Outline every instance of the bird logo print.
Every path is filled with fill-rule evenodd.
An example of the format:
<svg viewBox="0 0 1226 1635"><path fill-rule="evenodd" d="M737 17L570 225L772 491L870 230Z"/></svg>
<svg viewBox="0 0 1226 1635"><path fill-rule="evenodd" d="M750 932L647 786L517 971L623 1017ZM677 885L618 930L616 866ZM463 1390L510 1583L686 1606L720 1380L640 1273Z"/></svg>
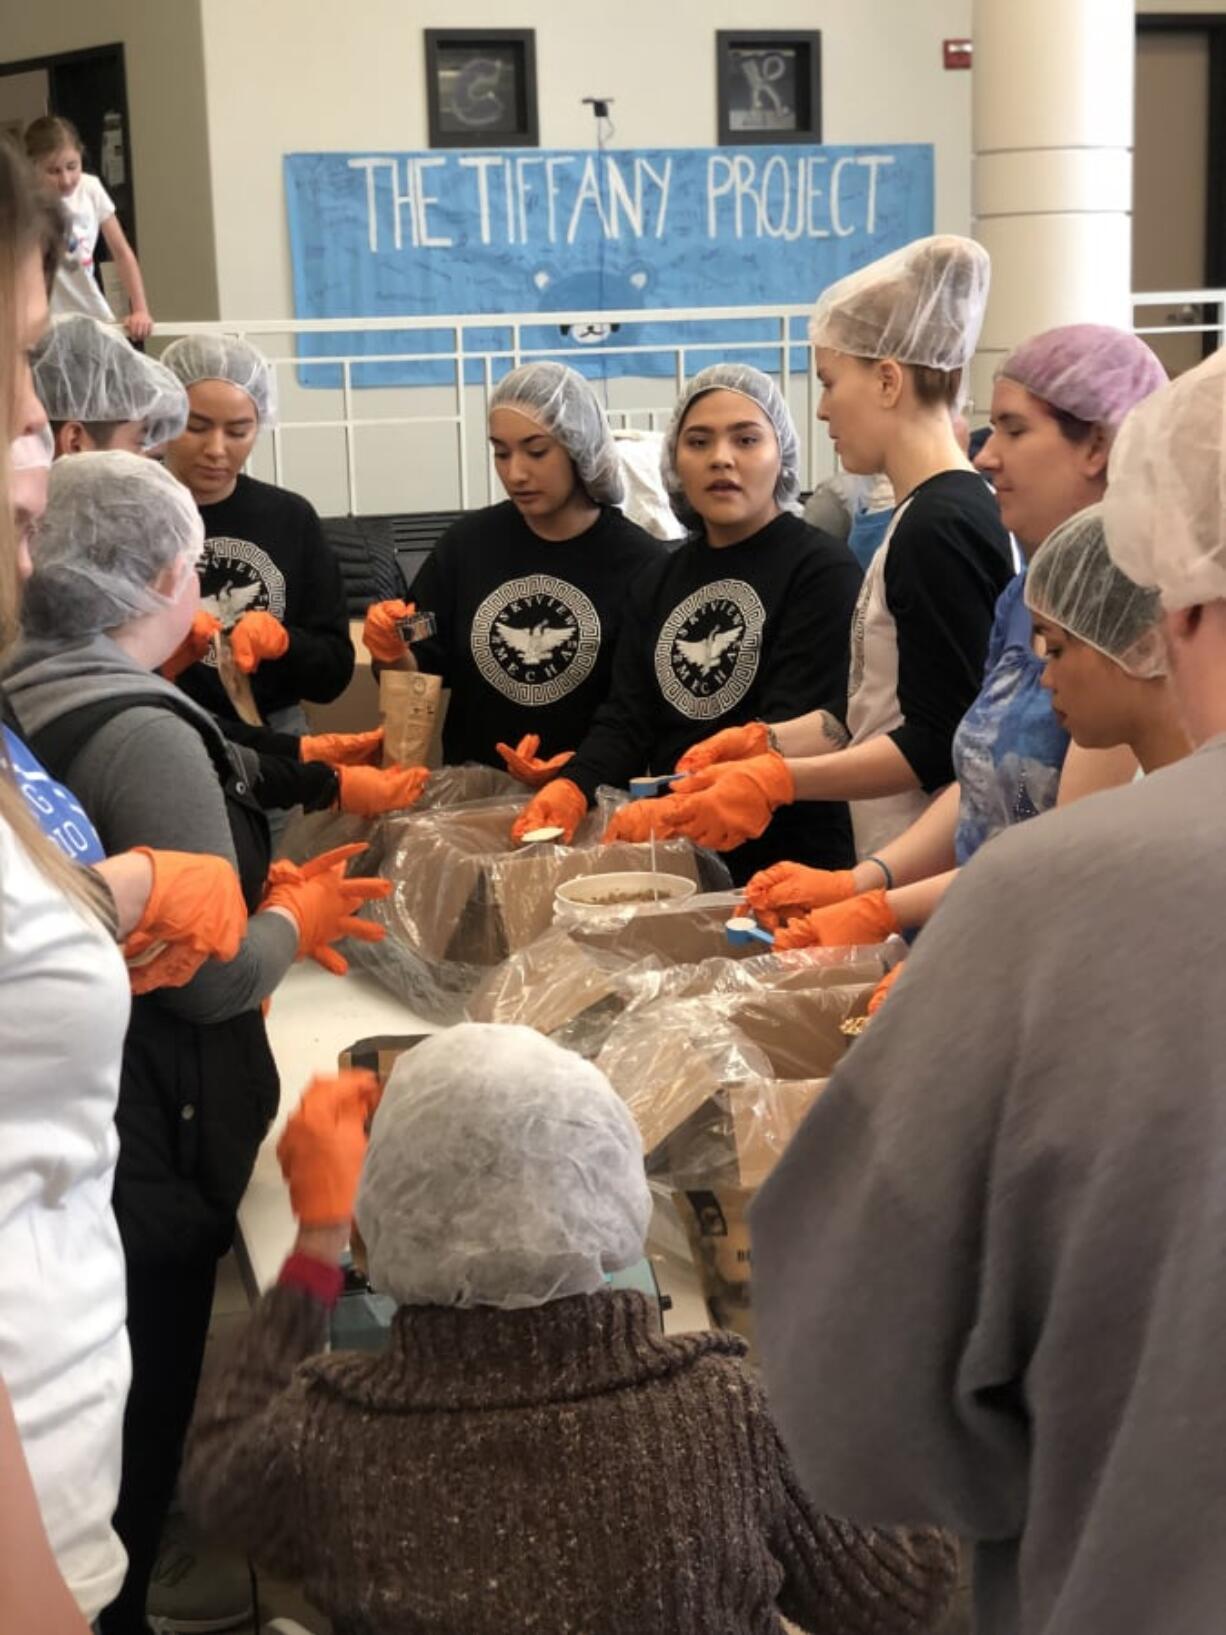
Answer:
<svg viewBox="0 0 1226 1635"><path fill-rule="evenodd" d="M529 627L518 628L499 620L495 625L495 633L502 642L517 655L526 667L536 668L552 656L556 650L576 636L575 624L552 626L543 620Z"/></svg>
<svg viewBox="0 0 1226 1635"><path fill-rule="evenodd" d="M744 625L737 625L729 629L712 631L700 639L690 641L678 639L677 648L683 659L703 676L709 675L719 664L725 653L742 639L744 632Z"/></svg>

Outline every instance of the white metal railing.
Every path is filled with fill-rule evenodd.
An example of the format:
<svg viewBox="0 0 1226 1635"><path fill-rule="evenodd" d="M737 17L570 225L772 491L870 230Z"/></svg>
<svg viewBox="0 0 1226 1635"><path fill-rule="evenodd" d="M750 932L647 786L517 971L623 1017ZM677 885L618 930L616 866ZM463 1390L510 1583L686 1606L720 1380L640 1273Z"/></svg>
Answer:
<svg viewBox="0 0 1226 1635"><path fill-rule="evenodd" d="M828 440L816 430L818 386L806 337L807 305L642 309L337 319L286 319L157 323L157 341L196 333L242 336L260 345L276 368L282 411L263 457L271 479L305 491L323 513L464 509L491 501L498 494L485 429L490 394L504 367L543 357L574 363L577 358L672 357L670 373L595 381L613 425L660 429L684 380L711 362L745 357L771 368L791 406L802 443L802 473L809 488L834 467ZM1226 345L1226 289L1138 293L1132 297L1136 333L1149 337L1210 335ZM442 366L453 375L449 385L355 385L355 372L377 364ZM330 488L320 475L318 460L290 462L286 442L307 441L320 433L339 438L343 457ZM388 485L387 454L361 461L362 435L405 428L417 431L391 462L404 483ZM325 355L302 349L304 336L388 336L378 351L346 351ZM591 344L536 345L526 333L562 326L593 326L609 333ZM451 470L440 473L425 428L449 428ZM338 386L306 387L298 374L305 369L340 371ZM432 352L395 339L416 334L449 336L450 344ZM718 339L684 339L684 331L699 326L718 326ZM1147 309L1161 309L1160 322L1139 321ZM636 339L618 338L631 325ZM466 379L475 366L478 381Z"/></svg>
<svg viewBox="0 0 1226 1635"><path fill-rule="evenodd" d="M286 436L332 431L343 439L347 510L356 515L363 509L358 453L360 433L395 427L451 426L455 464L455 502L461 510L485 502L497 492L485 431L489 396L504 370L539 357L574 363L581 358L670 358L668 376L626 376L593 385L604 394L611 424L660 429L684 380L711 362L747 357L772 369L805 430L814 424L818 387L804 331L810 308L798 305L685 309L639 309L312 320L266 320L157 323L156 339L196 334L244 336L262 347L276 367L282 412L270 436L272 480L282 481L286 473ZM372 365L442 365L453 377L448 385L358 386L354 377ZM303 336L389 336L386 348L324 355L302 349ZM609 329L608 337L592 344L531 344L542 330L564 326ZM802 466L810 486L821 473L822 442L805 437ZM447 335L452 343L435 351L394 342L396 335ZM339 371L339 387L300 385L300 371ZM716 325L721 332L716 339L678 338L677 330ZM642 401L652 380L666 393L662 401ZM336 413L314 410L331 392L338 400ZM377 397L382 413L363 412L363 403ZM622 340L616 327L634 326L635 340ZM474 336L475 330L500 336L495 345ZM467 379L474 365L480 377L475 385ZM401 509L435 509L424 502ZM387 413L389 392L398 400ZM752 335L737 327L752 324Z"/></svg>

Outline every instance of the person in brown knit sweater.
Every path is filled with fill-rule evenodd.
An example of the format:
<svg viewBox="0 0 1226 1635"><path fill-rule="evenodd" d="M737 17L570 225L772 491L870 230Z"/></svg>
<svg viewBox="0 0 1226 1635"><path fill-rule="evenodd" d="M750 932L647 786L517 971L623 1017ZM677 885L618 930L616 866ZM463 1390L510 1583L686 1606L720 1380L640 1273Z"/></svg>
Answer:
<svg viewBox="0 0 1226 1635"><path fill-rule="evenodd" d="M717 1331L666 1338L642 1294L610 1290L604 1278L641 1257L651 1208L637 1127L598 1069L525 1028L466 1025L430 1038L397 1062L377 1111L363 1170L364 1118L379 1093L370 1074L315 1081L289 1125L280 1150L301 1228L297 1248L231 1351L207 1374L184 1460L184 1499L200 1527L243 1547L274 1572L299 1579L339 1635L771 1635L785 1617L820 1635L915 1635L936 1625L955 1581L954 1545L939 1531L867 1528L817 1515L798 1485L737 1337ZM356 1212L373 1283L400 1302L387 1352L322 1354L360 1170Z"/></svg>

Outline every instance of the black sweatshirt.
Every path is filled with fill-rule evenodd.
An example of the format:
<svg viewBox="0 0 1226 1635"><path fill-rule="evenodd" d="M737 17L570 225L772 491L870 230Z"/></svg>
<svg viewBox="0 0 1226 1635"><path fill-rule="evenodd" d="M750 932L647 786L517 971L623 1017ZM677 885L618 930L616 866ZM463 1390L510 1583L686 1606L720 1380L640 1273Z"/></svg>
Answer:
<svg viewBox="0 0 1226 1635"><path fill-rule="evenodd" d="M286 626L291 643L283 659L264 661L251 679L256 703L263 717L303 701L328 702L338 697L348 683L355 666L341 573L312 505L301 496L240 474L234 492L226 499L200 508L206 531L205 551L199 567L202 607L217 615L227 631L247 612L268 611ZM184 671L177 679L187 693L219 718L235 718L211 658Z"/></svg>
<svg viewBox="0 0 1226 1635"><path fill-rule="evenodd" d="M995 495L979 475L964 471L947 471L929 479L913 490L889 538L884 567L885 603L896 630L897 680L876 666L893 664L891 648L870 639L861 655L853 639L853 692L858 665L866 663L865 682L893 685L903 722L888 735L908 761L926 792L932 793L954 780L951 749L954 732L980 691L997 598L1013 575L1009 536L1001 520Z"/></svg>
<svg viewBox="0 0 1226 1635"><path fill-rule="evenodd" d="M501 740L513 745L524 733L539 733L543 758L578 746L609 689L615 643L630 587L667 556L664 546L613 508L604 507L590 529L567 541L547 541L534 534L510 501L461 517L446 531L414 580L409 596L419 610L436 614L438 635L413 646L420 670L441 675L451 691L443 733L443 756L448 765L471 761L502 767L494 746Z"/></svg>
<svg viewBox="0 0 1226 1635"><path fill-rule="evenodd" d="M862 575L847 547L785 512L748 540L721 549L693 537L636 584L631 594L616 657L612 689L574 759L563 771L591 799L600 783L622 788L638 773L671 771L683 751L724 727L760 720L776 723L820 708L845 719L851 619ZM780 811L762 838L738 848L728 859L735 878L784 858L833 868L852 861L850 822L844 803L801 803Z"/></svg>

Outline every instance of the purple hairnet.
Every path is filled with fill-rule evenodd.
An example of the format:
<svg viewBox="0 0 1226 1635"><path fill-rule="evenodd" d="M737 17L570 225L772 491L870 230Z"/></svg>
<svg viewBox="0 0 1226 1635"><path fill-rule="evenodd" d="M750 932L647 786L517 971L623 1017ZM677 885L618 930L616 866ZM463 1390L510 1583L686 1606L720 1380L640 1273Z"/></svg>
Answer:
<svg viewBox="0 0 1226 1635"><path fill-rule="evenodd" d="M997 374L1021 385L1042 401L1083 421L1117 429L1131 408L1167 382L1166 372L1151 349L1135 335L1109 325L1083 323L1049 329L1021 343L1008 357Z"/></svg>

